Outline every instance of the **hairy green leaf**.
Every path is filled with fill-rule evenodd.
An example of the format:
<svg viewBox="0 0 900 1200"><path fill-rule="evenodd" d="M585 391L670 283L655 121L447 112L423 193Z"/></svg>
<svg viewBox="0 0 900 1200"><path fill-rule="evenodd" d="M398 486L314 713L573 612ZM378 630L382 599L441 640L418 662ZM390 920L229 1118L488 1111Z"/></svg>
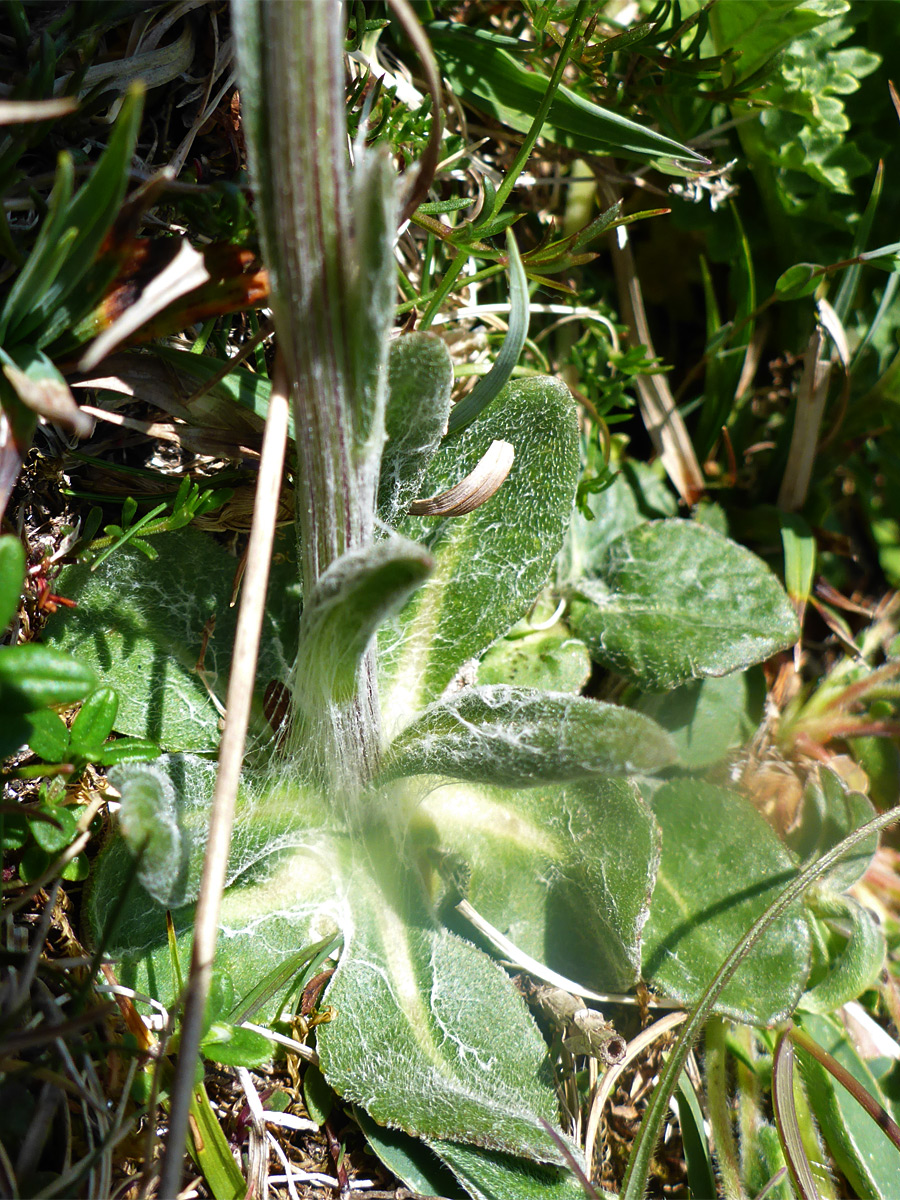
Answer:
<svg viewBox="0 0 900 1200"><path fill-rule="evenodd" d="M666 693L653 693L640 696L635 703L638 708L652 718L670 733L682 763L687 767L698 770L718 762L731 750L743 745L754 733L762 719L765 694L765 680L760 667L746 672L735 672L729 675L692 681Z"/></svg>
<svg viewBox="0 0 900 1200"><path fill-rule="evenodd" d="M523 615L548 575L570 518L578 470L577 433L574 407L567 387L551 379L538 378L510 383L482 417L457 438L444 445L432 461L422 486L427 495L442 491L471 472L493 440L508 440L515 448L515 460L506 481L486 503L464 517L410 518L400 527L404 534L423 545L435 559L435 571L394 622L385 628L381 641L382 698L386 724L392 729L402 727L415 712L437 697L464 663L479 654Z"/></svg>
<svg viewBox="0 0 900 1200"><path fill-rule="evenodd" d="M830 961L823 977L817 979L801 998L798 1007L803 1011L815 1013L834 1012L876 984L883 968L886 950L885 937L875 917L852 897L820 889L808 897L808 904L818 917L835 919L847 935L845 945Z"/></svg>
<svg viewBox="0 0 900 1200"><path fill-rule="evenodd" d="M725 675L762 661L795 642L799 633L795 613L780 583L764 563L744 547L695 522L680 520L649 522L612 541L598 569L598 577L573 584L569 620L574 632L585 639L598 662L634 679L647 691L663 691L697 677Z"/></svg>
<svg viewBox="0 0 900 1200"><path fill-rule="evenodd" d="M670 738L655 722L629 709L563 693L541 692L526 688L497 685L466 689L430 706L393 741L384 768L386 777L422 774L442 775L505 786L519 786L572 781L613 774L650 773L672 763L677 755Z"/></svg>
<svg viewBox="0 0 900 1200"><path fill-rule="evenodd" d="M464 1141L543 1161L560 1162L560 1151L540 1122L556 1123L556 1106L545 1045L521 997L502 970L478 949L443 929L433 928L397 879L396 865L383 860L370 875L361 863L346 900L351 912L343 955L325 998L335 1011L333 1020L318 1028L318 1049L323 1075L341 1096L362 1106L379 1123L422 1137Z"/></svg>
<svg viewBox="0 0 900 1200"><path fill-rule="evenodd" d="M411 502L417 497L427 464L438 449L445 431L450 410L450 393L453 380L452 362L444 342L433 334L414 331L390 343L388 393L385 415L386 442L382 458L379 492L379 514L389 526L404 518Z"/></svg>
<svg viewBox="0 0 900 1200"><path fill-rule="evenodd" d="M631 781L612 780L517 790L458 782L429 787L413 816L412 833L433 876L435 890L447 892L451 906L462 892L479 914L530 956L595 990L624 991L636 982L640 964L640 943L659 857L659 835L655 820Z"/></svg>
<svg viewBox="0 0 900 1200"><path fill-rule="evenodd" d="M70 651L118 691L119 701L116 730L148 739L166 749L211 750L218 748L220 714L210 695L224 699L237 611L230 604L237 564L211 537L184 528L157 539L158 557L150 571L142 553L125 546L93 572L86 564L68 568L61 574L59 587L78 602L78 609L58 612L46 634L55 647ZM295 572L288 562L273 567L257 678L261 690L272 680L287 681L295 653L299 612ZM260 700L255 706L255 729L263 735L267 731ZM186 564L190 565L190 587L186 589Z"/></svg>
<svg viewBox="0 0 900 1200"><path fill-rule="evenodd" d="M867 796L849 789L836 773L823 766L819 766L809 773L798 814L783 838L804 866L823 856L854 829L872 819L876 811ZM840 892L848 890L864 876L878 847L878 836L874 835L838 863L823 882L831 891Z"/></svg>
<svg viewBox="0 0 900 1200"><path fill-rule="evenodd" d="M856 1195L867 1200L890 1200L897 1193L897 1150L876 1123L861 1107L855 1098L820 1064L798 1047L809 1102L831 1154ZM891 1106L869 1065L855 1050L844 1027L837 1017L804 1013L798 1017L798 1023L820 1046L830 1054L889 1112Z"/></svg>

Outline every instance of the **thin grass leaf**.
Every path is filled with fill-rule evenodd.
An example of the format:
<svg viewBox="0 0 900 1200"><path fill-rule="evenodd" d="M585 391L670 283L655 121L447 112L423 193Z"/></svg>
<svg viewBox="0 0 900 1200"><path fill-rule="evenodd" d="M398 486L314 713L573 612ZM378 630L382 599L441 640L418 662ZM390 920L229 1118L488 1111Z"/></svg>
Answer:
<svg viewBox="0 0 900 1200"><path fill-rule="evenodd" d="M508 330L500 351L490 372L479 380L470 393L454 406L450 413L447 437L459 434L476 419L495 398L509 380L521 354L527 336L530 314L527 278L512 230L507 230L506 238L509 258L510 292L510 312Z"/></svg>

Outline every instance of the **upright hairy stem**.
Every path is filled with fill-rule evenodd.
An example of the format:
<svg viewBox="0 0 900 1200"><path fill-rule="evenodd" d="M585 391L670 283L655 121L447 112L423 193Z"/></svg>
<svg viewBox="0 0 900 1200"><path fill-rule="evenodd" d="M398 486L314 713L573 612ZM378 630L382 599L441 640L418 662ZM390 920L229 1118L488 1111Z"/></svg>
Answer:
<svg viewBox="0 0 900 1200"><path fill-rule="evenodd" d="M236 0L235 12L243 114L264 254L270 273L275 326L290 381L297 443L297 512L304 597L309 601L320 578L340 557L372 544L378 473L384 436L383 418L386 336L393 310L393 270L389 248L394 218L394 185L389 162L361 151L352 175L348 168L343 79L341 10L337 0L268 3L263 0ZM353 791L364 785L376 766L379 732L372 654L361 662L355 696L335 702L321 678L295 677L295 750L309 750L315 771L333 788Z"/></svg>

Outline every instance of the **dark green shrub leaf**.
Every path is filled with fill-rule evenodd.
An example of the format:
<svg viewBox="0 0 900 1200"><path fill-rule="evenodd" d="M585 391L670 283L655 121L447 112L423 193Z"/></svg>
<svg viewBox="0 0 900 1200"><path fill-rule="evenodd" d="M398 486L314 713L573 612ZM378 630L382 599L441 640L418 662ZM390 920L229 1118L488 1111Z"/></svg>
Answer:
<svg viewBox="0 0 900 1200"><path fill-rule="evenodd" d="M602 664L635 679L648 692L671 689L693 678L724 675L748 667L795 643L799 633L795 613L780 583L764 563L744 547L693 521L668 520L646 523L610 543L596 578L575 584L568 618L574 632L587 642L595 658Z"/></svg>
<svg viewBox="0 0 900 1200"><path fill-rule="evenodd" d="M321 1126L325 1123L333 1109L335 1097L333 1090L329 1087L321 1072L315 1063L309 1063L305 1069L303 1079L303 1090L305 1106L311 1119Z"/></svg>
<svg viewBox="0 0 900 1200"><path fill-rule="evenodd" d="M824 277L824 269L821 265L814 263L798 263L787 270L777 280L775 286L775 294L782 300L794 300L809 295L815 291Z"/></svg>
<svg viewBox="0 0 900 1200"><path fill-rule="evenodd" d="M96 754L92 756L91 761L103 766L110 767L125 763L138 762L149 762L159 757L161 752L156 744L146 739L132 738L127 737L112 741L104 745Z"/></svg>
<svg viewBox="0 0 900 1200"><path fill-rule="evenodd" d="M797 873L793 859L751 804L736 794L694 779L665 784L653 797L652 808L662 831L662 857L644 934L643 971L646 982L688 1005L695 1004L730 950ZM806 982L810 961L810 931L800 904L772 926L742 964L716 1004L716 1011L749 1024L769 1024L791 1013Z"/></svg>
<svg viewBox="0 0 900 1200"><path fill-rule="evenodd" d="M600 775L650 773L672 763L677 755L670 738L655 722L632 710L570 695L497 685L466 689L430 706L393 741L384 766L386 777L421 774L443 775L511 787L586 779Z"/></svg>
<svg viewBox="0 0 900 1200"><path fill-rule="evenodd" d="M65 763L69 749L70 741L69 730L64 720L52 709L43 709L27 715L26 719L30 729L28 744L32 751L47 763Z"/></svg>
<svg viewBox="0 0 900 1200"><path fill-rule="evenodd" d="M259 1067L271 1063L275 1044L258 1032L223 1022L214 1022L201 1043L201 1052L204 1057L217 1063L228 1066Z"/></svg>
<svg viewBox="0 0 900 1200"><path fill-rule="evenodd" d="M86 854L82 853L77 855L68 862L66 864L61 873L61 878L69 882L84 882L89 878L91 871L91 865L90 860Z"/></svg>
<svg viewBox="0 0 900 1200"><path fill-rule="evenodd" d="M24 547L19 539L12 535L5 535L0 538L0 632L6 629L16 612L24 581L25 559Z"/></svg>
<svg viewBox="0 0 900 1200"><path fill-rule="evenodd" d="M387 728L401 728L414 714L439 695L463 664L483 651L525 613L547 577L570 519L578 471L577 429L573 402L567 388L553 379L537 378L510 383L477 422L438 451L426 474L422 489L428 496L446 489L471 471L494 440L505 440L515 447L515 460L506 481L486 503L464 517L406 519L401 531L425 547L435 560L435 572L381 637L382 705Z"/></svg>
<svg viewBox="0 0 900 1200"><path fill-rule="evenodd" d="M82 699L97 686L97 677L89 665L77 661L68 654L44 645L30 643L0 648L0 701L5 706L19 705L19 712L29 712L52 705L72 704Z"/></svg>
<svg viewBox="0 0 900 1200"><path fill-rule="evenodd" d="M109 687L102 687L88 697L72 724L70 737L73 753L94 759L113 729L118 709L118 699L116 691Z"/></svg>

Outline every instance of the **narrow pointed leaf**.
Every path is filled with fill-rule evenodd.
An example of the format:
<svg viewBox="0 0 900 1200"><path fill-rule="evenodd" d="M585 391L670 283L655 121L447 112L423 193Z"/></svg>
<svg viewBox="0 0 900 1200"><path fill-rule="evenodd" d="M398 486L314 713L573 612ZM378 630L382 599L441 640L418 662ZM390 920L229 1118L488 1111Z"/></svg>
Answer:
<svg viewBox="0 0 900 1200"><path fill-rule="evenodd" d="M0 536L0 632L4 631L10 623L17 610L24 582L25 554L24 547L20 539L12 535Z"/></svg>
<svg viewBox="0 0 900 1200"><path fill-rule="evenodd" d="M466 689L445 700L431 705L393 741L384 769L387 777L420 774L442 775L509 786L572 781L610 774L650 773L672 763L678 755L668 735L655 722L632 710L580 697L498 685Z"/></svg>
<svg viewBox="0 0 900 1200"><path fill-rule="evenodd" d="M530 71L515 57L489 37L474 34L463 25L432 21L427 27L434 49L455 93L520 132L526 133L549 83L548 77L537 71ZM621 154L631 157L662 160L664 166L674 158L702 163L706 161L693 150L615 113L608 111L561 85L541 131L542 137L577 150L594 154Z"/></svg>

